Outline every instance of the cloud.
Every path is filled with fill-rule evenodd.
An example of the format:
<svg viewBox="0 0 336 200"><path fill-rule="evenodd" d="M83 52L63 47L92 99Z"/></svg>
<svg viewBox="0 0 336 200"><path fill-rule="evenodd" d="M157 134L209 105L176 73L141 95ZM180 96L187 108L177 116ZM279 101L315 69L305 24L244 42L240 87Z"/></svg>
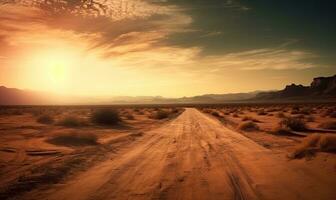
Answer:
<svg viewBox="0 0 336 200"><path fill-rule="evenodd" d="M81 37L82 42L86 44L88 50L98 50L106 58L113 55L122 54L129 52L141 51L158 46L163 46L160 43L164 38L173 33L187 31L186 26L191 23L192 19L188 16L183 14L177 6L161 6L149 3L147 1L132 0L128 1L112 1L105 4L108 8L105 14L96 16L68 12L63 13L40 10L39 7L28 7L21 4L7 5L0 7L0 41L2 45L2 49L11 47L18 49L18 45L23 45L22 42L40 43L48 43L48 39L52 36L70 40Z"/></svg>
<svg viewBox="0 0 336 200"><path fill-rule="evenodd" d="M318 57L310 52L289 50L285 49L288 44L275 48L265 48L239 52L204 56L204 48L200 46L184 47L174 46L164 42L167 37L175 33L194 31L188 26L194 21L191 17L185 14L183 8L171 5L165 6L144 1L129 1L130 4L122 4L126 1L114 1L119 3L109 4L110 13L101 16L81 15L69 13L63 15L46 13L38 8L14 5L10 5L0 8L0 51L5 52L15 52L19 49L30 48L37 48L41 46L56 45L62 40L72 42L100 55L105 59L110 60L117 66L131 68L139 68L171 70L188 73L188 70L196 73L209 71L215 73L224 69L243 70L261 70L268 69L272 70L305 69L315 67L307 60ZM235 9L243 9L243 6L233 1L225 1L222 5ZM210 37L222 35L222 31L209 31L202 37Z"/></svg>
<svg viewBox="0 0 336 200"><path fill-rule="evenodd" d="M258 49L247 51L235 53L231 53L220 56L208 56L202 59L205 63L213 66L218 70L225 68L230 68L242 70L262 70L266 69L273 70L283 70L294 69L298 70L311 68L317 66L307 61L307 60L318 57L311 53L303 51L297 51L282 49L274 49Z"/></svg>

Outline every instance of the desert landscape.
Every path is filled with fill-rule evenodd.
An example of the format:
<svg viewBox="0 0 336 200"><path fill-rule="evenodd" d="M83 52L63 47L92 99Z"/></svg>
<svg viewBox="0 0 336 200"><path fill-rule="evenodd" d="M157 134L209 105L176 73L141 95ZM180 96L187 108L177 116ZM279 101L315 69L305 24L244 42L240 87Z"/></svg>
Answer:
<svg viewBox="0 0 336 200"><path fill-rule="evenodd" d="M334 104L238 104L234 105L206 105L190 107L164 106L124 106L120 107L70 106L63 106L2 107L0 112L1 134L0 146L1 162L1 186L0 195L1 199L220 199L333 199L335 195L334 187L336 179L336 157L334 153L336 145L336 108Z"/></svg>
<svg viewBox="0 0 336 200"><path fill-rule="evenodd" d="M311 0L116 0L0 0L0 200L336 200L336 23L336 1Z"/></svg>

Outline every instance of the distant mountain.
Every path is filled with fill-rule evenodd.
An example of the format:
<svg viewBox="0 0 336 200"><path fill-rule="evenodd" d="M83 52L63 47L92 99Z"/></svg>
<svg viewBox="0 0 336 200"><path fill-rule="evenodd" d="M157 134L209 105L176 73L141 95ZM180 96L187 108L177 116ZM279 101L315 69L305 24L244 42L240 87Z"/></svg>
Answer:
<svg viewBox="0 0 336 200"><path fill-rule="evenodd" d="M38 92L0 86L0 105L47 105L54 104L52 105L63 104L95 104L99 105L118 104L164 104L187 103L221 103L226 102L246 100L257 96L258 92L243 93L221 94L209 94L191 97L173 98L166 98L159 96L138 96L134 97L126 96L116 96L108 98L98 97L79 97L71 96L63 97L56 95L48 93Z"/></svg>
<svg viewBox="0 0 336 200"><path fill-rule="evenodd" d="M26 91L13 88L7 88L3 86L0 86L0 104L3 105L11 105L38 104L42 104L47 100L41 94L34 92Z"/></svg>
<svg viewBox="0 0 336 200"><path fill-rule="evenodd" d="M258 91L254 91L256 92L242 93L238 93L218 94L207 94L198 96L190 97L185 97L176 99L177 102L186 103L219 103L224 102L241 101L250 99L256 97L256 95L260 92Z"/></svg>
<svg viewBox="0 0 336 200"><path fill-rule="evenodd" d="M314 78L310 86L297 85L295 84L287 85L283 90L272 92L262 92L256 95L256 97L252 99L261 100L293 100L297 99L300 100L300 99L313 100L325 99L336 98L336 75L329 77L320 77Z"/></svg>
<svg viewBox="0 0 336 200"><path fill-rule="evenodd" d="M178 104L207 103L218 103L241 102L268 101L277 101L298 100L302 101L323 100L329 100L331 99L336 100L336 75L329 77L322 77L314 78L310 86L297 85L295 84L287 85L283 90L263 92L259 91L244 93L214 94L208 94L190 97L174 98L167 98L159 96L138 96L134 97L126 96L116 96L108 98L102 97L87 97L65 96L61 96L49 93L37 92L4 87L5 86L0 86L0 105L37 105L80 104L108 105L111 104Z"/></svg>
<svg viewBox="0 0 336 200"><path fill-rule="evenodd" d="M0 86L0 105L53 105L69 103L73 103L78 100L76 99L72 99L72 97L64 97L62 96L44 92L39 92L27 90L23 90L14 88L9 88L2 86Z"/></svg>

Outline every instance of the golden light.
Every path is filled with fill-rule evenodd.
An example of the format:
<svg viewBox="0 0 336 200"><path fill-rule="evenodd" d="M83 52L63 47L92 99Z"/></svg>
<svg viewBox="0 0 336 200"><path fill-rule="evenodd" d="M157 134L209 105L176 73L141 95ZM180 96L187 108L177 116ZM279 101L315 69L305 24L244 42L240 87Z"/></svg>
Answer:
<svg viewBox="0 0 336 200"><path fill-rule="evenodd" d="M75 52L69 51L60 50L54 49L56 50L50 50L42 52L38 51L34 52L31 56L30 62L26 64L30 67L29 68L33 70L27 72L31 77L33 74L35 81L34 79L35 84L40 84L40 87L42 87L46 90L52 90L52 92L67 92L71 84L71 74L73 70L79 66L79 62L80 58Z"/></svg>
<svg viewBox="0 0 336 200"><path fill-rule="evenodd" d="M59 84L65 81L66 77L66 66L64 64L58 63L56 64L51 64L51 65L46 68L48 68L50 80L54 82L55 84Z"/></svg>

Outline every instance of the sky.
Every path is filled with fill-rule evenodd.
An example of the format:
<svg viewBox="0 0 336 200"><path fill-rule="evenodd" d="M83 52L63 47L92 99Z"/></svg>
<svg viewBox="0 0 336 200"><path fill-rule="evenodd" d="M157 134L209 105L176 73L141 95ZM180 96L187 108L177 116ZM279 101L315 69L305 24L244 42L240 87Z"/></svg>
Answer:
<svg viewBox="0 0 336 200"><path fill-rule="evenodd" d="M208 0L95 0L93 4L79 4L80 0L64 1L50 0L48 5L42 0L0 0L0 84L8 87L65 94L97 97L116 96L153 96L176 97L212 94L231 93L281 89L287 84L293 83L309 85L313 77L336 75L336 2L331 0Z"/></svg>

